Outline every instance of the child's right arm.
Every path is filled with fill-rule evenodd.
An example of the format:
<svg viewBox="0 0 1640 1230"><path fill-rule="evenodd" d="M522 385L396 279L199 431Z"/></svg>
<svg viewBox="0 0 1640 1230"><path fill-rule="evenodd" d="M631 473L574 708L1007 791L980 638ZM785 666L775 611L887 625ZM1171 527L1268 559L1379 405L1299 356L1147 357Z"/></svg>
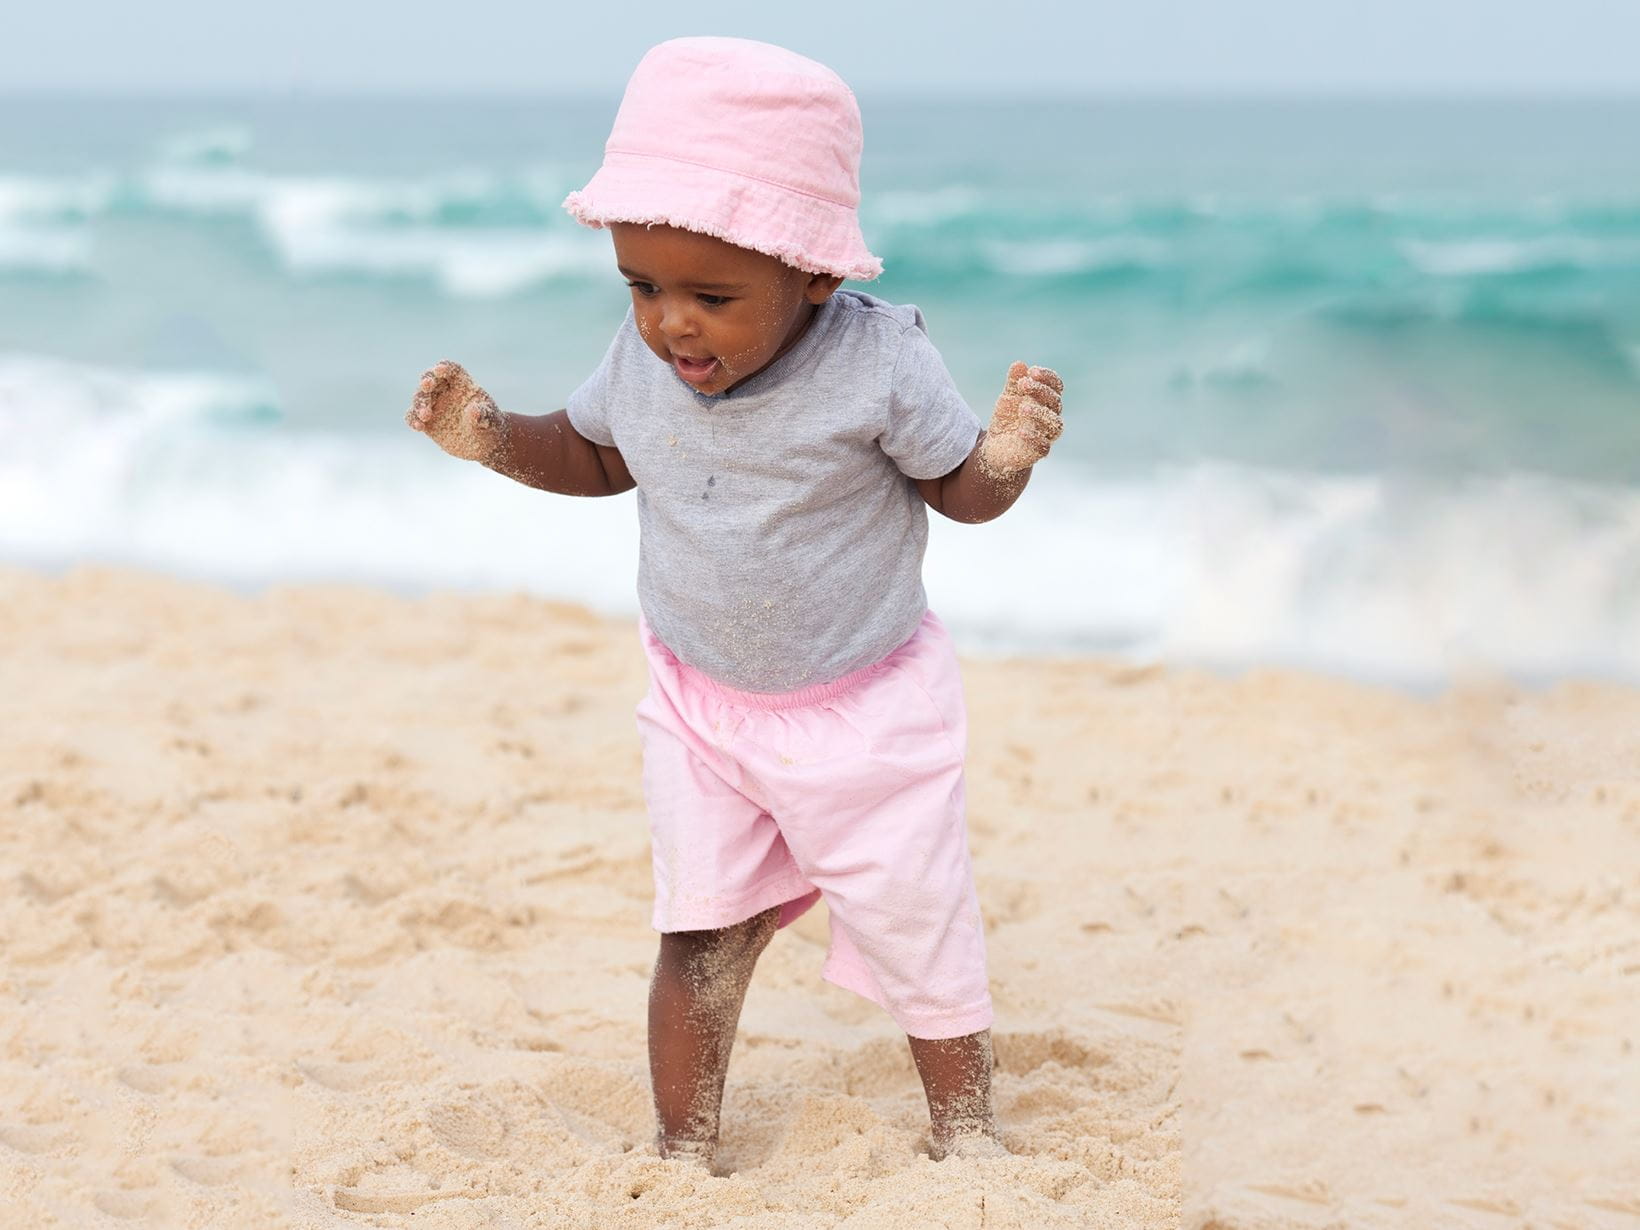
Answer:
<svg viewBox="0 0 1640 1230"><path fill-rule="evenodd" d="M409 426L427 435L454 457L472 460L531 487L564 494L588 496L614 495L631 489L636 485L617 449L593 443L575 431L563 409L542 417L503 412L459 364L446 359L424 373L405 420Z"/></svg>

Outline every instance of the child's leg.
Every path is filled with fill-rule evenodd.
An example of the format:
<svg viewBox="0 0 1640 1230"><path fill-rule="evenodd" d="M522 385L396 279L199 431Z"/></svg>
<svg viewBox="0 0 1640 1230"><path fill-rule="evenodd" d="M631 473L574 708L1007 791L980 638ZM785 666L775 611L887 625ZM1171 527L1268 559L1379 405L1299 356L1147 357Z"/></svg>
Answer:
<svg viewBox="0 0 1640 1230"><path fill-rule="evenodd" d="M717 1144L722 1095L729 1058L744 998L757 959L777 929L781 908L775 907L734 926L718 930L664 933L649 995L649 1053L658 1129L658 1145L663 1156L692 1155L710 1163Z"/></svg>
<svg viewBox="0 0 1640 1230"><path fill-rule="evenodd" d="M995 1156L1005 1152L998 1139L991 1093L993 1059L990 1029L952 1039L923 1039L907 1037L930 1108L932 1157L937 1161L954 1152L966 1156Z"/></svg>

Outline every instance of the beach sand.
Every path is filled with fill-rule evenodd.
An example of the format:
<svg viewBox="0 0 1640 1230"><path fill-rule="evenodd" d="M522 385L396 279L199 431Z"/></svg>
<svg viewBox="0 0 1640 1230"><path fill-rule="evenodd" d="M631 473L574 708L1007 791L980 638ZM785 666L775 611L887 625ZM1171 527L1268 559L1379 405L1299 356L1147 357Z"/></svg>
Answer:
<svg viewBox="0 0 1640 1230"><path fill-rule="evenodd" d="M971 716L970 824L997 1003L998 1102L1009 1159L929 1161L925 1110L904 1040L879 1008L819 980L826 928L821 910L776 937L753 981L731 1070L718 1177L654 1156L644 1040L651 887L633 708L645 685L634 626L519 595L402 597L346 588L276 589L254 597L132 572L81 570L59 577L0 571L0 1072L0 1227L851 1227L1640 1227L1640 691L1586 683L1529 691L1478 679L1429 698L1288 671L1213 674L1088 660L964 661Z"/></svg>

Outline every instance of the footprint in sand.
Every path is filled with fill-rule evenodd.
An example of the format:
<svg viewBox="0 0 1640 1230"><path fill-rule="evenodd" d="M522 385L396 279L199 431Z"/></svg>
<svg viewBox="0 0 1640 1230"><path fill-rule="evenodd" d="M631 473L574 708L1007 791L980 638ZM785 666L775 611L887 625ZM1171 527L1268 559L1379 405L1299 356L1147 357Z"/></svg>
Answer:
<svg viewBox="0 0 1640 1230"><path fill-rule="evenodd" d="M562 1055L556 1057L534 1090L557 1111L568 1128L584 1138L635 1140L647 1139L653 1128L653 1115L647 1076L635 1069Z"/></svg>
<svg viewBox="0 0 1640 1230"><path fill-rule="evenodd" d="M1123 1016L1175 1026L1184 1024L1186 1015L1183 1006L1169 998L1157 998L1152 1000L1116 1003L1106 1003L1097 1005L1101 1010Z"/></svg>
<svg viewBox="0 0 1640 1230"><path fill-rule="evenodd" d="M18 1152L29 1154L44 1154L53 1152L71 1141L70 1133L50 1125L18 1124L0 1125L0 1144Z"/></svg>
<svg viewBox="0 0 1640 1230"><path fill-rule="evenodd" d="M433 1104L427 1113L427 1123L434 1137L447 1148L474 1158L483 1159L497 1155L503 1150L511 1125L505 1098L497 1099L478 1090Z"/></svg>
<svg viewBox="0 0 1640 1230"><path fill-rule="evenodd" d="M137 1221L149 1218L156 1212L156 1202L152 1196L141 1192L126 1190L106 1190L95 1193L92 1197L92 1204L101 1212L116 1219Z"/></svg>
<svg viewBox="0 0 1640 1230"><path fill-rule="evenodd" d="M1110 1098L1116 1091L1132 1091L1156 1078L1160 1071L1156 1063L1170 1069L1173 1061L1162 1059L1159 1053L1143 1056L1132 1049L1132 1039L1118 1043L1116 1052L1062 1029L997 1033L993 1041L998 1078L997 1105L1004 1125L1046 1127Z"/></svg>
<svg viewBox="0 0 1640 1230"><path fill-rule="evenodd" d="M1067 1069L1082 1071L1103 1067L1110 1062L1110 1055L1061 1031L1001 1032L993 1036L996 1071L1016 1075L1026 1075L1051 1062Z"/></svg>
<svg viewBox="0 0 1640 1230"><path fill-rule="evenodd" d="M412 1213L433 1202L455 1199L472 1199L481 1197L486 1193L474 1187L443 1188L438 1180L403 1163L383 1168L359 1171L348 1175L346 1181L333 1188L332 1199L335 1206L343 1211L369 1213Z"/></svg>
<svg viewBox="0 0 1640 1230"><path fill-rule="evenodd" d="M297 1064L300 1071L316 1084L340 1093L354 1093L380 1083L386 1079L382 1067L370 1062L306 1062Z"/></svg>
<svg viewBox="0 0 1640 1230"><path fill-rule="evenodd" d="M173 1160L170 1165L179 1175L201 1186L215 1187L237 1182L245 1177L249 1168L244 1161L223 1157L180 1157Z"/></svg>
<svg viewBox="0 0 1640 1230"><path fill-rule="evenodd" d="M427 1193L358 1192L343 1188L337 1188L332 1196L336 1207L345 1211L367 1213L411 1213L434 1201L448 1199L462 1194L433 1192Z"/></svg>
<svg viewBox="0 0 1640 1230"><path fill-rule="evenodd" d="M186 1087L190 1078L198 1075L191 1065L181 1064L143 1064L123 1066L116 1071L116 1079L130 1088L145 1094L156 1095L173 1089Z"/></svg>
<svg viewBox="0 0 1640 1230"><path fill-rule="evenodd" d="M1248 1190L1262 1194L1313 1205L1331 1205L1334 1199L1327 1185L1322 1180L1304 1180L1299 1182L1256 1185L1249 1185Z"/></svg>

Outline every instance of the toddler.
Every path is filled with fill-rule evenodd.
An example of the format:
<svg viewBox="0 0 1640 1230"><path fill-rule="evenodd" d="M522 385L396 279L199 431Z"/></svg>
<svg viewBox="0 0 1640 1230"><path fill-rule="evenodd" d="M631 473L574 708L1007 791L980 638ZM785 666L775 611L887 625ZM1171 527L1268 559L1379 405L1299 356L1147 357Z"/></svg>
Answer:
<svg viewBox="0 0 1640 1230"><path fill-rule="evenodd" d="M991 1103L990 996L964 817L965 707L952 641L928 605L921 578L929 507L961 522L986 522L1011 506L1061 430L1059 377L1015 362L985 432L954 386L917 310L838 287L881 272L857 225L860 114L850 89L826 67L778 47L740 39L686 37L652 48L630 78L599 172L564 204L580 223L608 229L633 302L600 365L557 413L532 417L502 411L457 363L442 361L423 376L406 420L451 453L543 490L588 497L638 491L640 635L651 684L637 711L652 842L659 954L649 994L649 1049L660 1153L712 1164L729 1053L754 963L774 933L824 898L830 910L830 945L822 976L883 1006L905 1033L931 1109L931 1154L1001 1152Z"/></svg>

